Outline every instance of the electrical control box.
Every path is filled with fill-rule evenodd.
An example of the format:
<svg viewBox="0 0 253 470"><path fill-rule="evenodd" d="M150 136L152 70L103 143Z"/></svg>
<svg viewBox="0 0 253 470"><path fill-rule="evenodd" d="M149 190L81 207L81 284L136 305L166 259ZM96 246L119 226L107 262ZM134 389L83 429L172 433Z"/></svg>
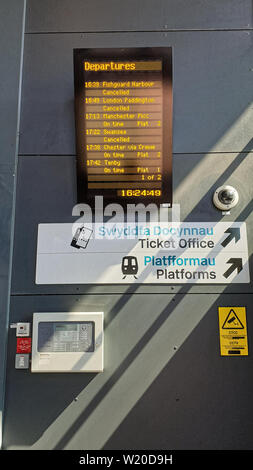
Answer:
<svg viewBox="0 0 253 470"><path fill-rule="evenodd" d="M44 312L44 313L33 313L33 332L32 359L31 372L99 372L103 371L103 312Z"/></svg>

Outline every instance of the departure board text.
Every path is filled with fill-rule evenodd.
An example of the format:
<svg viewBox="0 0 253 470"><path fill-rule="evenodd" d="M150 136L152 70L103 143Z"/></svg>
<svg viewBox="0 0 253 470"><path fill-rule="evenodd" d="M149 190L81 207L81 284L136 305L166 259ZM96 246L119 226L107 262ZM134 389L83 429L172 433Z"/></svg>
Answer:
<svg viewBox="0 0 253 470"><path fill-rule="evenodd" d="M78 172L79 193L83 202L97 195L103 195L107 201L127 201L131 202L135 200L164 202L171 203L171 130L169 125L171 121L171 77L166 76L164 69L165 51L160 48L155 57L148 56L146 47L142 57L136 58L134 53L128 50L129 59L125 60L126 53L119 59L119 54L105 59L96 58L98 51L93 55L90 50L78 50L75 56L76 114ZM167 62L172 57L168 53ZM138 49L138 56L143 52ZM110 49L109 56L113 56Z"/></svg>

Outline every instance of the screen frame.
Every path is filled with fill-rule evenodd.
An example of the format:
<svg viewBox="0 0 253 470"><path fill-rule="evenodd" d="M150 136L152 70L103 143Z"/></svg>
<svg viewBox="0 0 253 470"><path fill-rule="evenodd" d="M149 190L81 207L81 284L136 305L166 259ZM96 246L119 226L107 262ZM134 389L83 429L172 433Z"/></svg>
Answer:
<svg viewBox="0 0 253 470"><path fill-rule="evenodd" d="M162 59L162 79L163 97L162 110L163 114L162 159L162 197L151 196L141 197L135 196L127 198L116 195L113 197L102 192L107 190L97 189L97 196L103 196L105 204L117 203L125 208L129 204L136 204L140 203L146 205L151 203L172 205L173 192L172 187L172 120L173 98L172 47L167 47L122 48L90 48L74 49L74 82L75 104L75 123L76 145L76 165L77 187L77 203L88 203L92 209L95 207L95 195L89 196L88 183L88 175L86 162L87 158L86 145L86 136L84 132L85 126L85 112L82 112L85 106L85 93L84 80L85 72L82 66L84 59L91 60L127 60L131 59L136 60L152 60Z"/></svg>

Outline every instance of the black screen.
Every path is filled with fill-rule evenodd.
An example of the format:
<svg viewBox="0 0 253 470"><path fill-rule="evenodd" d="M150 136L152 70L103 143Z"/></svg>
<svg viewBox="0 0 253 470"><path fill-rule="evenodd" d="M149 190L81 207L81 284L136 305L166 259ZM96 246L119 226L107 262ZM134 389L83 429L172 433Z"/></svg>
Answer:
<svg viewBox="0 0 253 470"><path fill-rule="evenodd" d="M102 195L106 203L117 202L123 205L127 203L172 203L172 57L171 48L142 48L138 49L80 49L74 50L76 132L78 203L87 202L93 205L94 196Z"/></svg>

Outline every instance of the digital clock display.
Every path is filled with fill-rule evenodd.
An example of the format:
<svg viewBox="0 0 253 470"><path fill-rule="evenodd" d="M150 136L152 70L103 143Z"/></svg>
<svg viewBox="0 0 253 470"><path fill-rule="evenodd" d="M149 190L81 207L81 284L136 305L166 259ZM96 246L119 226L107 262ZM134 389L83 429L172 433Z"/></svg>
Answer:
<svg viewBox="0 0 253 470"><path fill-rule="evenodd" d="M103 196L106 202L132 203L135 201L147 203L151 202L172 204L172 48L132 48L130 49L74 49L75 99L78 201L92 203L97 195Z"/></svg>

